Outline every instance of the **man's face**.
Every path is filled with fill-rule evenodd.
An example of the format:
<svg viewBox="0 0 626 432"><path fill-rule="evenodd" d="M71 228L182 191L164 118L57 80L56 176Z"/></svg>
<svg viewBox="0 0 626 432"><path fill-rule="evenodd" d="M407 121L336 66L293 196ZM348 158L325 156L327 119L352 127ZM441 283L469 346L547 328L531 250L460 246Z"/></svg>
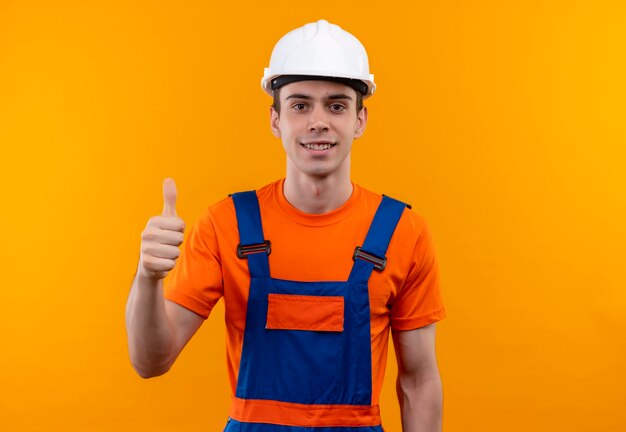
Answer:
<svg viewBox="0 0 626 432"><path fill-rule="evenodd" d="M272 108L270 109L272 130L275 136L281 138L288 158L288 173L296 171L308 176L323 177L339 173L349 175L349 159L352 141L363 134L367 120L367 112L365 106L360 112L356 113L356 93L352 88L342 84L326 81L302 81L288 84L280 88L280 115Z"/></svg>

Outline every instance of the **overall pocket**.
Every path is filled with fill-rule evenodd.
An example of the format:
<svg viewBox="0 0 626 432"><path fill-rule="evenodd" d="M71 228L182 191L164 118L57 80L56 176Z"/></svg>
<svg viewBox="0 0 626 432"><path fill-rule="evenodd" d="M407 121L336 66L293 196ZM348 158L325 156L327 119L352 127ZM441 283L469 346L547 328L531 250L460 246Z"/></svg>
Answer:
<svg viewBox="0 0 626 432"><path fill-rule="evenodd" d="M342 332L344 327L344 296L318 296L283 294L275 294L269 293L268 298L266 329L279 330L301 330L331 332Z"/></svg>
<svg viewBox="0 0 626 432"><path fill-rule="evenodd" d="M264 364L261 368L263 375L255 392L255 398L287 401L305 404L329 404L337 402L342 389L343 350L346 334L344 330L344 296L337 296L269 293L266 317L266 327L259 341L263 353L253 361Z"/></svg>

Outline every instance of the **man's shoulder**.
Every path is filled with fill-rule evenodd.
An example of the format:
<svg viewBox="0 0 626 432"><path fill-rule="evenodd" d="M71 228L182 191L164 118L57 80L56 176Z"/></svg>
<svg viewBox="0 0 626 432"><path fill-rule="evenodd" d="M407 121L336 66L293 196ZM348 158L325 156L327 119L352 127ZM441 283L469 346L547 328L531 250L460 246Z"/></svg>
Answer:
<svg viewBox="0 0 626 432"><path fill-rule="evenodd" d="M377 208L382 200L383 196L397 200L405 204L407 207L402 216L402 219L408 219L412 221L412 223L419 224L423 224L425 221L423 216L417 211L413 207L411 202L405 199L405 197L392 194L374 192L362 186L356 185L360 190L361 199L375 205Z"/></svg>
<svg viewBox="0 0 626 432"><path fill-rule="evenodd" d="M281 186L284 179L280 179L264 185L260 187L256 187L242 188L238 190L232 191L228 196L228 198L232 198L232 195L236 193L249 192L255 192L259 198L268 194L273 193L276 188Z"/></svg>
<svg viewBox="0 0 626 432"><path fill-rule="evenodd" d="M227 218L231 218L235 216L235 210L232 195L236 193L247 192L256 192L259 201L267 200L274 192L275 188L279 186L280 180L279 180L255 189L254 188L238 190L232 192L220 200L209 205L205 210L203 214L203 218L217 219L225 217Z"/></svg>

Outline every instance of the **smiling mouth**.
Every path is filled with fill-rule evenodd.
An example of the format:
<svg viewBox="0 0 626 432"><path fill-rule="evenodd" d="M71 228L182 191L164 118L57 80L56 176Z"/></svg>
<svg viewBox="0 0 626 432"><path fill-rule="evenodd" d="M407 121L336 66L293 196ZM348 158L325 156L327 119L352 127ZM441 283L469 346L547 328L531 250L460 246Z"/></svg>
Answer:
<svg viewBox="0 0 626 432"><path fill-rule="evenodd" d="M337 144L323 143L318 144L316 143L306 143L308 144L301 143L302 146L310 150L320 151L327 150L335 146Z"/></svg>

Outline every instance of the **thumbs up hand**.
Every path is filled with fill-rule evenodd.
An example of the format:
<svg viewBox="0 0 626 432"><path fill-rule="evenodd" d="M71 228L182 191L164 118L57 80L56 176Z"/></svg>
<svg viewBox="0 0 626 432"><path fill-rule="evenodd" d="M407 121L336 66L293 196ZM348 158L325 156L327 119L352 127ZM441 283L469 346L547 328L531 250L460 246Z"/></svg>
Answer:
<svg viewBox="0 0 626 432"><path fill-rule="evenodd" d="M154 216L150 218L141 236L141 247L138 274L141 277L153 280L163 279L174 268L176 260L180 254L179 246L183 243L185 225L184 221L176 215L176 204L177 192L174 180L170 178L166 178L163 183L163 194L164 204L161 216Z"/></svg>

